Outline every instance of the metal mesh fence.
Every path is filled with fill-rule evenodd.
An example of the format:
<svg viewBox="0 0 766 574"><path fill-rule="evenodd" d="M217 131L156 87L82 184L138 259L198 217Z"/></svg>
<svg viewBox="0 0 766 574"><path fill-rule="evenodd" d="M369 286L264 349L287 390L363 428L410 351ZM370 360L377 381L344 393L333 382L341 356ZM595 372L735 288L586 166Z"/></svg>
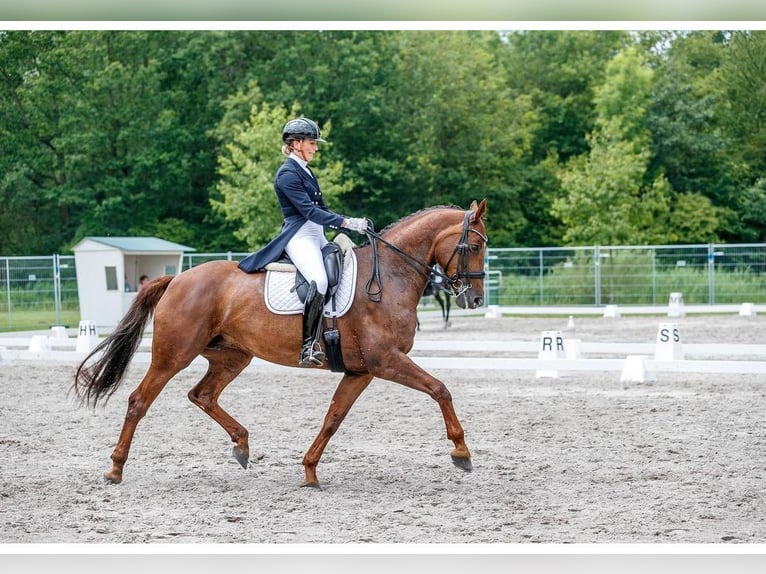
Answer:
<svg viewBox="0 0 766 574"><path fill-rule="evenodd" d="M497 248L488 250L487 270L489 274L486 288L488 304L513 305L656 305L668 303L669 293L680 292L688 304L734 304L743 302L766 303L766 244L710 245L578 247L574 248Z"/></svg>
<svg viewBox="0 0 766 574"><path fill-rule="evenodd" d="M42 257L0 257L0 310L3 320L0 324L10 330L17 326L39 326L42 322L52 325L61 323L64 316L79 315L79 303L74 256L64 256L55 255Z"/></svg>
<svg viewBox="0 0 766 574"><path fill-rule="evenodd" d="M485 303L508 306L544 306L661 305L667 303L670 293L680 292L688 304L713 304L766 303L766 244L710 244L704 245L648 246L602 246L559 248L490 248L487 253L485 291ZM79 321L79 303L74 256L53 255L40 257L0 257L0 330L73 323ZM183 270L214 260L239 261L249 253L184 254Z"/></svg>

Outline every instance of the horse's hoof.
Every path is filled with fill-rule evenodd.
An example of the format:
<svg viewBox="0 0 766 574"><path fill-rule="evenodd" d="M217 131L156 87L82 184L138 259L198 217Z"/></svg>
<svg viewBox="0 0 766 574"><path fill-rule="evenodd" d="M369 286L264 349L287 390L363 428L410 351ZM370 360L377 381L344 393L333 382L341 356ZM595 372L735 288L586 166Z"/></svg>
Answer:
<svg viewBox="0 0 766 574"><path fill-rule="evenodd" d="M311 488L317 490L322 490L322 489L319 483L315 481L304 481L300 486L301 488L308 487L306 488Z"/></svg>
<svg viewBox="0 0 766 574"><path fill-rule="evenodd" d="M249 456L238 447L236 445L232 450L232 454L234 457L240 464L244 469L247 469Z"/></svg>
<svg viewBox="0 0 766 574"><path fill-rule="evenodd" d="M122 481L122 477L121 473L117 473L113 471L108 472L104 473L105 482L113 484L120 484Z"/></svg>
<svg viewBox="0 0 766 574"><path fill-rule="evenodd" d="M470 458L456 456L452 455L452 461L455 466L467 472L471 472L473 468Z"/></svg>

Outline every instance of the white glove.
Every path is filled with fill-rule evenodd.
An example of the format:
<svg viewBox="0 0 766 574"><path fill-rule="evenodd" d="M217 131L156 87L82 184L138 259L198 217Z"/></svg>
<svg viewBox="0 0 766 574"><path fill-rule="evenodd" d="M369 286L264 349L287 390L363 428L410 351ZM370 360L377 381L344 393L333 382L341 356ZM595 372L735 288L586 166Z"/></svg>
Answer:
<svg viewBox="0 0 766 574"><path fill-rule="evenodd" d="M347 218L345 221L343 226L346 228L356 232L362 234L366 232L368 227L368 222L366 218Z"/></svg>

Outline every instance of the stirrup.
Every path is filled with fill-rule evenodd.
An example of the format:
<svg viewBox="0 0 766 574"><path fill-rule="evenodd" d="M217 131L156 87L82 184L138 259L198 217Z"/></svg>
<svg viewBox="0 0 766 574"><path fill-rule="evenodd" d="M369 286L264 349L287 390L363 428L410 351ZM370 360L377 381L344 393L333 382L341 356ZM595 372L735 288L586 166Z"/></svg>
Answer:
<svg viewBox="0 0 766 574"><path fill-rule="evenodd" d="M305 367L322 366L326 354L320 349L315 349L316 341L313 341L303 346L299 361L299 367Z"/></svg>

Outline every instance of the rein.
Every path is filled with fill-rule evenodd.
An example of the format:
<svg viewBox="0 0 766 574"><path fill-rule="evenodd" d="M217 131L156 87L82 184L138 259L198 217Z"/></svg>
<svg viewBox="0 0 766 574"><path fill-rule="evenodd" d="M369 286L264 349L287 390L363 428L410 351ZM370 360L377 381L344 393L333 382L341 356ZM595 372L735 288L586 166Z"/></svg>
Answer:
<svg viewBox="0 0 766 574"><path fill-rule="evenodd" d="M458 297L471 287L470 278L482 279L486 276L484 271L468 271L468 232L475 232L486 244L487 238L484 234L470 227L469 223L472 212L468 211L464 214L462 234L451 255L445 267L449 266L457 253L458 259L456 271L452 276L448 276L440 265L436 263L432 266L404 252L396 246L386 240L379 234L375 232L371 222L365 232L371 245L373 255L371 276L365 287L368 298L374 302L381 302L382 285L380 278L379 261L376 240L380 241L388 247L413 269L430 281L441 290L456 297ZM372 290L373 283L377 283L377 291ZM468 279L467 283L462 282L463 278Z"/></svg>

